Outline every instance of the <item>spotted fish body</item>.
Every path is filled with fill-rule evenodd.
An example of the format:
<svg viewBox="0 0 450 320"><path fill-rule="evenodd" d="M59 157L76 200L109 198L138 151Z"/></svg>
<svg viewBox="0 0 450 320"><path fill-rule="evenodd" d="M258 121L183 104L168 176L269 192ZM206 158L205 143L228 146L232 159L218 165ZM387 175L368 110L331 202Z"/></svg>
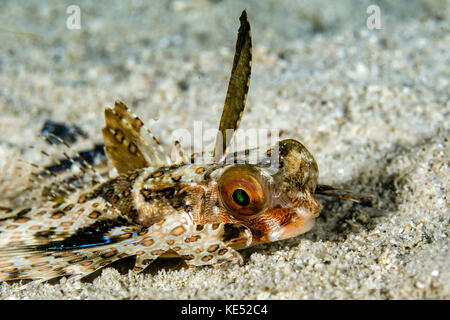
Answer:
<svg viewBox="0 0 450 320"><path fill-rule="evenodd" d="M138 117L131 113L123 103L116 101L114 108L105 110L106 125L103 131L107 159L114 176L107 179L92 179L89 188L75 188L63 194L43 188L39 192L53 195L50 200L38 205L10 212L0 219L0 280L23 279L29 278L45 280L60 276L70 276L77 279L122 258L136 255L136 262L132 272L140 272L158 257L179 256L188 266L219 265L225 262L243 262L238 250L257 244L294 237L311 229L322 207L315 197L318 180L318 167L313 157L301 143L292 139L284 140L264 152L257 163L246 161L249 150L233 154L226 154L228 137L224 141L220 135L230 128L237 129L243 111L249 83L251 62L251 45L250 28L245 10L241 17L241 21L230 83L212 161L204 163L193 163L182 160L172 163L158 141ZM273 166L270 160L276 150L277 165Z"/></svg>
<svg viewBox="0 0 450 320"><path fill-rule="evenodd" d="M242 259L236 250L248 247L255 244L287 238L310 230L321 207L312 195L315 182L308 179L317 179L317 174L307 178L307 188L300 193L282 181L285 174L282 168L272 175L273 168L247 164L228 165L223 163L201 165L195 164L174 165L167 167L138 169L111 179L99 185L92 190L62 203L31 208L1 222L0 268L3 279L32 278L49 278L63 275L76 274L85 275L116 260L132 255L138 256L133 272L140 271L158 256L171 254L181 256L188 265L220 264L226 261L238 262ZM243 179L245 175L255 180L253 187L258 183L263 193L263 200L248 212L237 212L226 203L231 199L226 199L228 184L237 185L243 188ZM290 149L280 163L296 162ZM287 140L281 146L292 144L301 151L307 150L292 140Z"/></svg>

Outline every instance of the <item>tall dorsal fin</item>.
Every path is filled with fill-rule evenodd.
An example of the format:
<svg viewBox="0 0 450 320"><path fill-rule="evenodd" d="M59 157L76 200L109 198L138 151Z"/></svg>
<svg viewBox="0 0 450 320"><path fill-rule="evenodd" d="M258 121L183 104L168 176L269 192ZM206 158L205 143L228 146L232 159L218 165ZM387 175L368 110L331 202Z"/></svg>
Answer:
<svg viewBox="0 0 450 320"><path fill-rule="evenodd" d="M144 125L142 121L136 116L131 114L126 106L121 101L116 101L113 109L107 108L105 111L105 117L106 125L102 130L105 142L105 153L112 166L116 169L119 174L125 173L133 170L148 167L160 167L166 165L170 165L170 159L158 141Z"/></svg>
<svg viewBox="0 0 450 320"><path fill-rule="evenodd" d="M215 161L219 160L226 152L226 149L233 135L226 135L226 130L230 130L237 131L244 109L250 82L252 58L251 29L245 9L240 16L240 27L238 31L238 35L232 69L223 111L220 122L219 131L216 141L213 156Z"/></svg>

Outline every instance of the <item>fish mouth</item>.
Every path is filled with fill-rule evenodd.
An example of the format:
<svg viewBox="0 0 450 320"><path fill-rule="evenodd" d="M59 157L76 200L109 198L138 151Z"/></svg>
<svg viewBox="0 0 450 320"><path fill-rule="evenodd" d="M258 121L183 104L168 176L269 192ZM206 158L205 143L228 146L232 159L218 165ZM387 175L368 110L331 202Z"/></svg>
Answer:
<svg viewBox="0 0 450 320"><path fill-rule="evenodd" d="M316 214L310 211L306 210L302 208L295 208L296 213L289 222L285 224L280 226L274 230L268 233L268 241L275 241L282 240L295 237L307 232L313 228L315 224L315 220Z"/></svg>

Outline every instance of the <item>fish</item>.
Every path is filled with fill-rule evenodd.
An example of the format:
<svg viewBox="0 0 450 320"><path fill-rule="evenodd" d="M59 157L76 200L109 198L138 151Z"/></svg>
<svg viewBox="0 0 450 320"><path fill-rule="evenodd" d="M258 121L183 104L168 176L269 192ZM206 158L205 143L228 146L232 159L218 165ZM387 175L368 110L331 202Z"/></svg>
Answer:
<svg viewBox="0 0 450 320"><path fill-rule="evenodd" d="M171 159L162 144L135 114L122 101L115 101L114 107L105 109L104 150L111 176L99 175L80 155L73 160L68 156L57 164L77 164L81 171L78 176L69 174L62 178L56 175L58 167L45 167L41 175L34 175L36 190L24 191L25 197L30 193L36 199L46 199L27 207L7 211L0 217L0 281L30 279L37 283L58 277L67 277L69 281L75 281L121 259L135 255L135 263L130 272L137 275L156 259L162 257L181 257L188 268L209 265L217 267L225 263L244 263L240 250L256 245L295 237L311 230L323 207L316 198L317 194L352 197L350 191L318 184L319 170L315 159L303 144L293 139L285 139L266 149L246 150L235 152L227 152L232 136L227 133L237 131L243 114L250 83L252 60L251 30L246 10L241 15L231 74L218 132L210 161L191 161L199 156L194 154L190 158L183 155L178 141L173 142L180 154L176 160ZM248 161L248 156L255 151L259 156L255 163Z"/></svg>

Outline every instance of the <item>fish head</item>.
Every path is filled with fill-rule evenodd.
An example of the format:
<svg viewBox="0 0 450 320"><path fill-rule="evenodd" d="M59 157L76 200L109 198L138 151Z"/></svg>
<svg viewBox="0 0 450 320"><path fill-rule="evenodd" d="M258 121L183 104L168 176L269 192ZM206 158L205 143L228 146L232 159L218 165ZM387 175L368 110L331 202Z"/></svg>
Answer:
<svg viewBox="0 0 450 320"><path fill-rule="evenodd" d="M308 231L313 227L322 207L313 194L318 182L318 166L313 156L301 143L295 140L289 139L280 141L277 146L277 152L272 152L272 156L276 155L279 161L276 167L257 164L236 164L225 167L217 181L217 189L221 220L227 222L239 223L248 228L252 234L252 245L285 239L297 236ZM274 151L275 147L269 150Z"/></svg>

